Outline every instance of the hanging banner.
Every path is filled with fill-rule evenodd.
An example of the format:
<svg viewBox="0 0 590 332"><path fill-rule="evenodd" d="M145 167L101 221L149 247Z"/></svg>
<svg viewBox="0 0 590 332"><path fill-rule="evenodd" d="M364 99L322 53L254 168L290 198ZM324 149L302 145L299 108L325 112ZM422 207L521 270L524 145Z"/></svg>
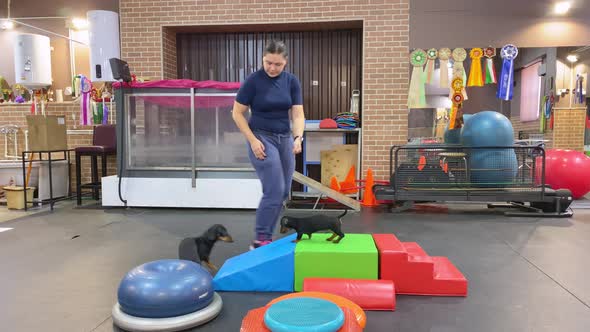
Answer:
<svg viewBox="0 0 590 332"><path fill-rule="evenodd" d="M433 77L434 73L435 61L438 55L438 50L433 48L432 48L427 51L426 76L426 83L431 84L432 82Z"/></svg>
<svg viewBox="0 0 590 332"><path fill-rule="evenodd" d="M451 50L448 48L442 48L438 51L438 55L440 66L440 80L439 84L440 88L449 88L449 78L448 65L451 54Z"/></svg>
<svg viewBox="0 0 590 332"><path fill-rule="evenodd" d="M486 57L485 62L486 63L485 68L485 84L495 84L497 83L497 79L495 71L493 59L496 55L496 51L495 48L489 47L484 49L484 56Z"/></svg>
<svg viewBox="0 0 590 332"><path fill-rule="evenodd" d="M425 89L425 78L424 71L423 67L426 62L427 58L426 52L421 49L415 49L410 55L410 62L413 67L410 84L410 88L408 96L408 108L426 108Z"/></svg>
<svg viewBox="0 0 590 332"><path fill-rule="evenodd" d="M483 79L481 63L481 59L483 56L483 50L480 48L474 48L470 51L471 65L468 82L467 81L467 86L484 86Z"/></svg>
<svg viewBox="0 0 590 332"><path fill-rule="evenodd" d="M507 101L512 99L513 95L514 85L514 59L518 56L518 51L517 47L511 44L507 44L502 48L501 52L501 56L503 60L502 70L498 87L497 94L497 98Z"/></svg>

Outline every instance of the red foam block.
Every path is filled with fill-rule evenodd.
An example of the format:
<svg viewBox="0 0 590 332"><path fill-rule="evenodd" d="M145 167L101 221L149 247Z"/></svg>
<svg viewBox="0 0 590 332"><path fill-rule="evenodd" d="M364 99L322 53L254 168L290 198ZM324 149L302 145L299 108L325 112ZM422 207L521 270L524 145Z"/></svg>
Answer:
<svg viewBox="0 0 590 332"><path fill-rule="evenodd" d="M341 296L352 301L365 310L372 310L376 311L380 310L393 311L395 310L396 303L394 282L391 280L374 280L356 279L334 278L304 278L303 291L316 291L329 293Z"/></svg>

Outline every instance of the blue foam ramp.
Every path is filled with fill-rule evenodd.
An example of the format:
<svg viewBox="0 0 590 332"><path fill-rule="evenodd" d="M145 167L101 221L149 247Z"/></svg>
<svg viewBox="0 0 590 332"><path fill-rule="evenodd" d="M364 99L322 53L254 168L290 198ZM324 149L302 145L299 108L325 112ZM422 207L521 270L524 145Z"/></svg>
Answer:
<svg viewBox="0 0 590 332"><path fill-rule="evenodd" d="M293 292L294 286L294 253L296 244L290 241L296 239L296 234L292 234L270 244L228 259L216 274L213 280L214 289L217 291L244 291L273 292Z"/></svg>

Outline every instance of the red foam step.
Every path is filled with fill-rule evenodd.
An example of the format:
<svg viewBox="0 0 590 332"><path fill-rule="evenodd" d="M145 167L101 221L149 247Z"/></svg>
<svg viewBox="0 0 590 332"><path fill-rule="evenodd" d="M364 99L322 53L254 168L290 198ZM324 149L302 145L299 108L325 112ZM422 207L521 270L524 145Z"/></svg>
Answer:
<svg viewBox="0 0 590 332"><path fill-rule="evenodd" d="M410 256L416 256L429 257L425 251L415 242L403 242L402 245L405 250L408 254Z"/></svg>
<svg viewBox="0 0 590 332"><path fill-rule="evenodd" d="M401 242L392 234L372 234L379 253L379 279L393 280L397 294L444 296L466 296L468 282L461 272L445 257L430 257L416 242Z"/></svg>

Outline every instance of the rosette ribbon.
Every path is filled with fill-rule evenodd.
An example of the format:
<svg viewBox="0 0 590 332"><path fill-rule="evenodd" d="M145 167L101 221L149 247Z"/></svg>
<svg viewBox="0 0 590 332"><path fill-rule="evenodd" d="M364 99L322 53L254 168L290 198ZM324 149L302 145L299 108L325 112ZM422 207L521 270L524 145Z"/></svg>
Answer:
<svg viewBox="0 0 590 332"><path fill-rule="evenodd" d="M461 119L462 119L461 113L461 109L464 99L462 91L464 90L463 81L461 77L455 77L452 82L452 87L453 92L452 97L452 106L450 116L449 129L458 129L462 127Z"/></svg>
<svg viewBox="0 0 590 332"><path fill-rule="evenodd" d="M425 90L425 78L424 71L423 67L427 59L425 50L420 49L415 49L410 55L410 62L413 67L410 84L410 88L408 96L408 108L422 108L426 107Z"/></svg>
<svg viewBox="0 0 590 332"><path fill-rule="evenodd" d="M484 49L485 63L485 84L495 84L497 83L497 79L495 71L493 59L496 55L496 51L495 48L489 47Z"/></svg>
<svg viewBox="0 0 590 332"><path fill-rule="evenodd" d="M458 78L458 77L462 79L462 87L463 85L462 91L463 99L466 100L468 99L467 93L464 84L467 80L467 77L463 63L467 56L467 51L463 48L455 48L452 53L452 57L454 61L453 68L453 79ZM451 99L454 92L454 88L452 86L451 91Z"/></svg>
<svg viewBox="0 0 590 332"><path fill-rule="evenodd" d="M427 51L426 75L426 83L430 84L432 81L434 75L435 61L438 55L438 50L433 48L432 48Z"/></svg>
<svg viewBox="0 0 590 332"><path fill-rule="evenodd" d="M105 125L107 124L107 120L109 115L109 109L106 103L107 102L103 102L103 113L102 124Z"/></svg>
<svg viewBox="0 0 590 332"><path fill-rule="evenodd" d="M451 55L451 50L448 48L443 48L438 51L438 55L440 66L440 80L439 84L440 88L449 88L449 80L448 65L449 59Z"/></svg>
<svg viewBox="0 0 590 332"><path fill-rule="evenodd" d="M83 75L79 75L80 81L80 92L82 97L80 105L81 109L80 110L81 114L80 115L80 125L92 125L90 120L92 115L89 103L90 103L90 96L92 85L89 79Z"/></svg>
<svg viewBox="0 0 590 332"><path fill-rule="evenodd" d="M483 50L480 48L473 48L470 52L470 57L472 61L470 70L469 77L467 84L467 86L483 86L483 79L481 63L481 59L483 56Z"/></svg>
<svg viewBox="0 0 590 332"><path fill-rule="evenodd" d="M577 74L576 84L575 91L575 102L579 104L584 104L584 93L583 89L584 83L583 85L584 80L584 76L580 74Z"/></svg>
<svg viewBox="0 0 590 332"><path fill-rule="evenodd" d="M517 47L511 44L508 44L503 47L501 51L501 56L503 60L502 70L498 86L498 89L496 94L498 98L506 101L511 100L513 96L514 74L514 59L518 56L518 51Z"/></svg>

